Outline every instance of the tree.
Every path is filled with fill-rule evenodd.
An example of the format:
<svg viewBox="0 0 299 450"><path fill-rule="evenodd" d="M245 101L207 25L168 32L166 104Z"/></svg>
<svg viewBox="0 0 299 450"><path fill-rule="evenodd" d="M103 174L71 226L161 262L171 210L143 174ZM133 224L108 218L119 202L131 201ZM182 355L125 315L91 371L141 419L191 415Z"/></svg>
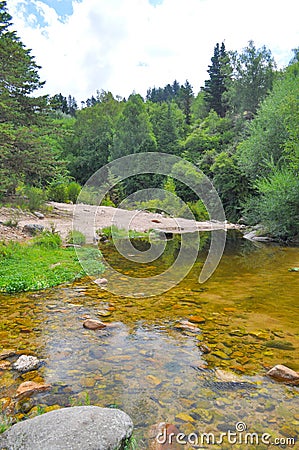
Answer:
<svg viewBox="0 0 299 450"><path fill-rule="evenodd" d="M156 151L157 149L157 145L147 111L146 111L144 102L141 96L133 93L129 98L125 105L122 113L116 123L116 127L111 150L111 157L114 159L134 153Z"/></svg>
<svg viewBox="0 0 299 450"><path fill-rule="evenodd" d="M34 59L22 43L14 31L9 31L12 19L7 10L6 1L0 1L0 104L1 108L0 117L0 123L10 121L17 125L24 125L36 123L40 116L36 113L42 111L46 105L46 97L34 98L29 96L33 91L43 86L45 83L40 81L38 72L39 66L35 63Z"/></svg>
<svg viewBox="0 0 299 450"><path fill-rule="evenodd" d="M38 67L30 53L24 46L14 31L10 31L12 19L7 10L6 1L0 1L0 142L1 146L0 161L1 195L13 192L19 182L25 182L37 185L45 184L47 180L57 171L57 155L53 152L49 142L49 122L46 115L46 109L47 101L46 97L35 97L31 95L35 90L42 87L44 83L39 80Z"/></svg>
<svg viewBox="0 0 299 450"><path fill-rule="evenodd" d="M194 98L193 89L191 85L188 80L186 80L184 85L181 86L179 94L178 103L184 113L185 117L185 123L188 125L192 124L191 123L191 109L193 98Z"/></svg>
<svg viewBox="0 0 299 450"><path fill-rule="evenodd" d="M150 120L153 127L154 134L156 138L158 151L168 153L179 154L181 150L179 139L184 133L184 117L182 112L174 102L170 103L169 102L160 104L147 102L147 104L149 111Z"/></svg>
<svg viewBox="0 0 299 450"><path fill-rule="evenodd" d="M247 175L253 180L261 176L266 176L271 172L273 164L280 167L286 165L298 170L299 162L299 127L298 123L299 109L298 103L299 89L298 76L299 78L299 62L287 68L282 78L277 80L274 85L273 90L261 105L254 120L251 123L249 127L249 137L238 146L238 155L239 163Z"/></svg>
<svg viewBox="0 0 299 450"><path fill-rule="evenodd" d="M234 112L243 114L246 110L255 114L261 101L264 100L268 93L271 91L274 79L275 62L270 51L264 46L259 49L256 48L253 41L249 41L248 45L239 56L236 52L231 54L231 61L233 68L233 77L227 97L231 107Z"/></svg>
<svg viewBox="0 0 299 450"><path fill-rule="evenodd" d="M211 60L212 64L209 67L208 71L210 78L205 81L205 85L203 89L205 96L205 100L209 110L213 109L220 117L224 117L226 113L227 109L227 104L225 100L224 94L227 90L227 81L231 74L231 68L229 62L229 57L226 51L223 41L220 47L218 42L214 48L214 54Z"/></svg>

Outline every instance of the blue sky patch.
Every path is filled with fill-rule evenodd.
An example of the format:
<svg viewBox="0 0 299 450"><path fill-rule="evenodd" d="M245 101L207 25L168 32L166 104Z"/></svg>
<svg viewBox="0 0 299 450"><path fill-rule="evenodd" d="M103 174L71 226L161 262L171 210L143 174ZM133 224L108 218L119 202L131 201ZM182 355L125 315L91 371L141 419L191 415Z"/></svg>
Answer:
<svg viewBox="0 0 299 450"><path fill-rule="evenodd" d="M148 0L151 5L154 6L158 6L162 4L163 2L163 0Z"/></svg>
<svg viewBox="0 0 299 450"><path fill-rule="evenodd" d="M39 0L43 3L54 9L62 22L66 22L65 21L67 17L73 14L73 3L77 2L78 3L83 0ZM27 4L23 6L25 11L25 14L29 16L34 16L35 20L32 20L32 25L39 26L43 28L47 25L47 20L44 16L40 10L40 8L36 5L34 1L29 0Z"/></svg>

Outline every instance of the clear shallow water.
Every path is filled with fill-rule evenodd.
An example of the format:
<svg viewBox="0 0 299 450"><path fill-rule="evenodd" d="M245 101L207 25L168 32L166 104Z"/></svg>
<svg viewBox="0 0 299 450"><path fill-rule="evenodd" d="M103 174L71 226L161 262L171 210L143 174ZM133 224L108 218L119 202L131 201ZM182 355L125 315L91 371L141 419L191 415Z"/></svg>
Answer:
<svg viewBox="0 0 299 450"><path fill-rule="evenodd" d="M273 437L296 437L299 433L299 389L274 382L265 377L266 369L280 363L299 371L299 327L298 323L299 297L299 274L287 269L299 266L299 248L255 245L232 234L220 264L211 279L201 286L196 282L206 254L204 250L192 271L178 286L160 296L148 298L131 298L117 297L99 288L88 280L42 292L0 297L0 342L2 348L11 348L43 358L46 364L38 370L21 376L12 371L0 371L0 398L12 397L21 381L30 379L49 382L53 387L50 392L34 396L32 404L65 406L89 402L100 406L118 406L131 415L135 425L135 435L140 449L147 449L150 445L148 439L152 425L162 421L175 424L180 431L187 434L194 432L213 432L216 436L228 429L235 430L235 424L241 421L245 423L249 432L268 433ZM108 261L124 273L136 276L146 276L160 272L172 261L179 244L170 240L167 256L155 263L140 265L122 260L110 246L102 247ZM114 327L106 331L91 331L83 329L82 322L88 316L114 323ZM197 333L179 329L178 322L199 316L201 322ZM223 380L216 369L239 376L240 383L234 384ZM268 448L262 444L252 446L241 444L222 444L220 448ZM208 354L203 354L200 347L204 343L212 351Z"/></svg>

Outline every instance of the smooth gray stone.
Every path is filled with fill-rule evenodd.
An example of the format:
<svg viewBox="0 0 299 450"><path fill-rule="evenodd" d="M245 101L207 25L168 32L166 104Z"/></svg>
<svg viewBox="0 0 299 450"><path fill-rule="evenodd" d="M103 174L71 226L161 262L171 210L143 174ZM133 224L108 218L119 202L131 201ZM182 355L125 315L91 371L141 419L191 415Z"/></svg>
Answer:
<svg viewBox="0 0 299 450"><path fill-rule="evenodd" d="M133 424L131 418L125 413L119 409L105 408L94 406L77 406L79 407L62 408L18 423L14 425L0 436L0 448L11 450L110 450L119 449L124 441L131 436L133 429Z"/></svg>

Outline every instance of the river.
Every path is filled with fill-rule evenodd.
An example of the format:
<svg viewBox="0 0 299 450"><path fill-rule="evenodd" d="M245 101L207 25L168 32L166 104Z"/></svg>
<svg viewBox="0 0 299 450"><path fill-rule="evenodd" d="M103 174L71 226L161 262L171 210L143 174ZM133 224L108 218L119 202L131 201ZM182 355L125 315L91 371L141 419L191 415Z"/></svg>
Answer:
<svg viewBox="0 0 299 450"><path fill-rule="evenodd" d="M243 424L247 431L258 434L269 433L271 440L297 438L299 433L299 388L273 381L265 375L267 370L276 364L284 364L299 371L299 293L298 272L290 272L290 268L299 266L299 247L284 247L274 244L259 244L246 241L237 233L230 233L222 260L212 277L204 284L198 284L198 277L208 248L203 248L193 268L184 280L167 292L149 298L116 296L92 283L89 279L40 292L0 296L0 344L3 349L11 348L23 353L36 355L45 362L39 369L20 376L13 370L0 370L0 399L11 398L23 380L44 381L52 385L51 391L35 395L22 410L30 416L30 408L38 405L41 409L51 405L66 406L88 404L121 408L132 417L135 427L134 435L139 449L148 449L151 426L162 421L173 424L187 436L213 433L216 437ZM104 256L125 275L144 276L157 273L167 262L165 257L147 264L128 263L119 257L111 244L101 246ZM109 329L94 331L84 329L82 323L88 316L115 324ZM251 446L240 442L235 444L223 443L218 449L269 448L261 442ZM168 262L172 261L179 245L175 239L168 242ZM187 443L180 448L196 448ZM190 321L196 329L189 325L182 321Z"/></svg>

